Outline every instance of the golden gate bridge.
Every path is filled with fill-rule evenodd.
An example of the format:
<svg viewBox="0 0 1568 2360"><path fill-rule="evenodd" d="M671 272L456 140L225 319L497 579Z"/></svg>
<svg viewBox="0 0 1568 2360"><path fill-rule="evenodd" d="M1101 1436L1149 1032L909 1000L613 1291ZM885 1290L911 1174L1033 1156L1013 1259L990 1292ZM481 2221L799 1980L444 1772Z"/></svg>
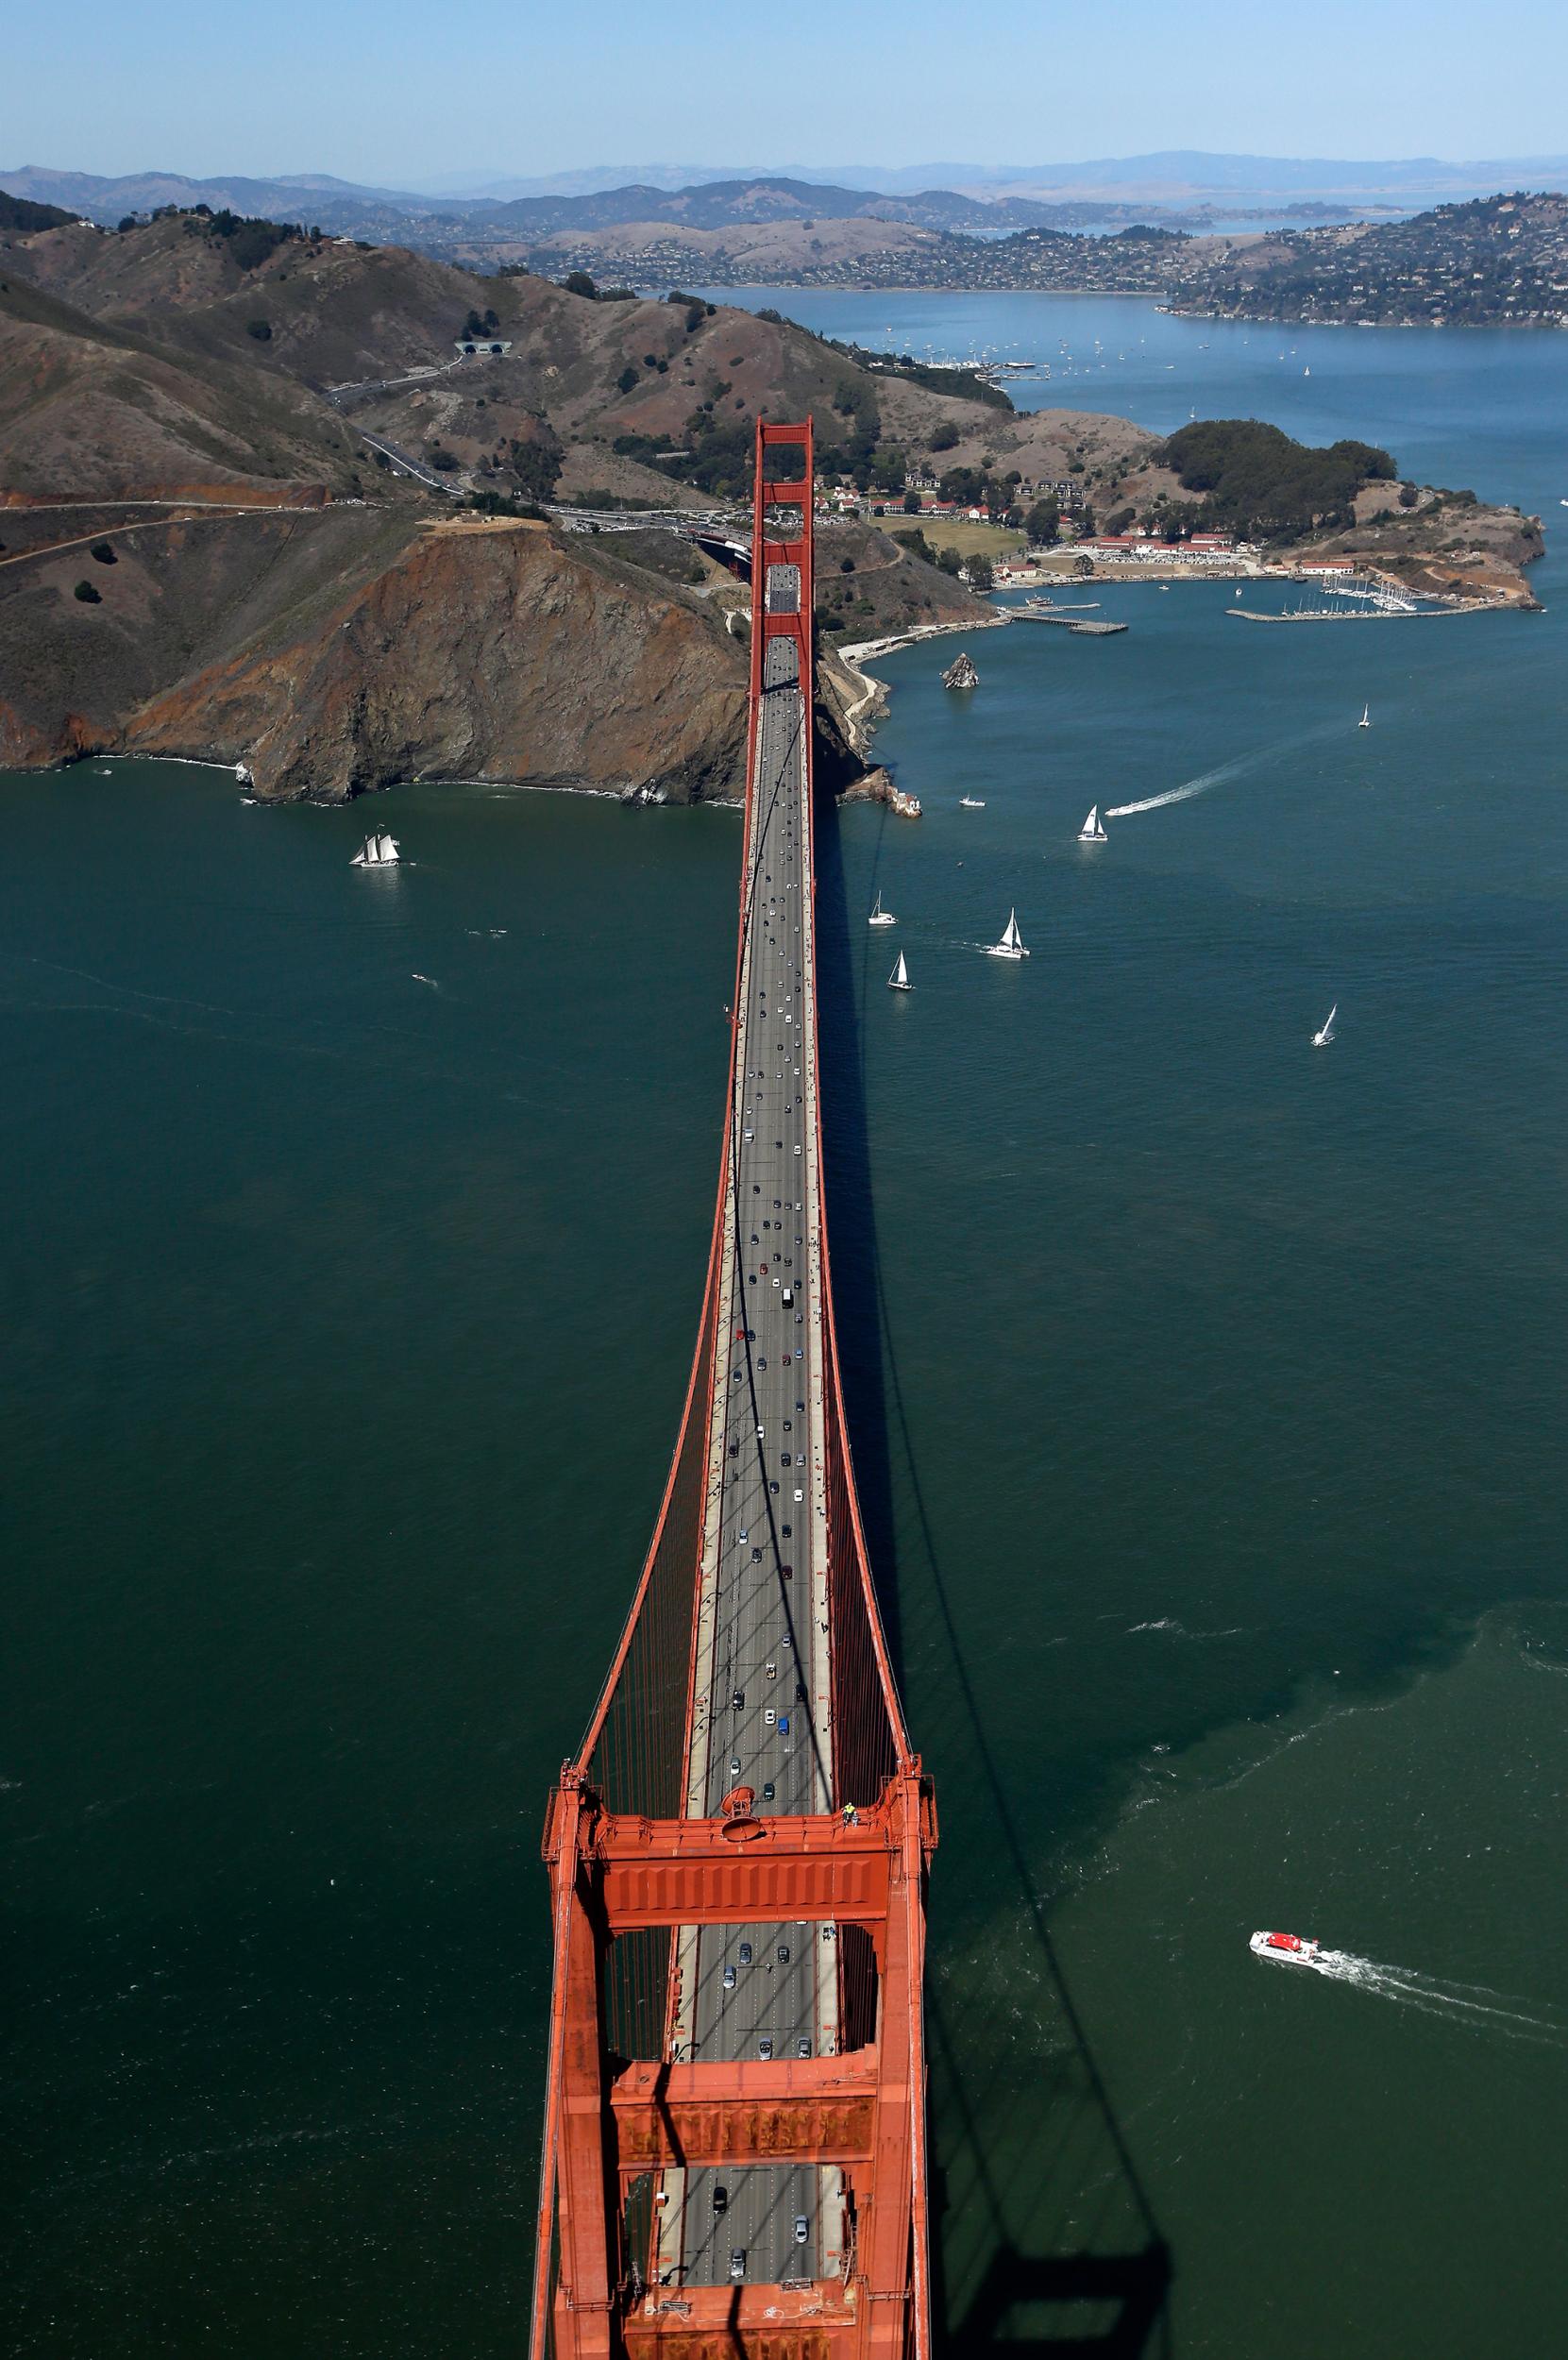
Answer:
<svg viewBox="0 0 1568 2360"><path fill-rule="evenodd" d="M717 1195L699 1333L679 1435L649 1555L587 1735L550 1796L544 1846L552 1899L553 1971L531 2360L925 2360L931 2350L922 1989L927 1872L936 1834L933 1787L910 1744L870 1575L846 1429L833 1301L818 1090L812 776L813 453L810 421L756 430L747 796L730 1066Z"/></svg>

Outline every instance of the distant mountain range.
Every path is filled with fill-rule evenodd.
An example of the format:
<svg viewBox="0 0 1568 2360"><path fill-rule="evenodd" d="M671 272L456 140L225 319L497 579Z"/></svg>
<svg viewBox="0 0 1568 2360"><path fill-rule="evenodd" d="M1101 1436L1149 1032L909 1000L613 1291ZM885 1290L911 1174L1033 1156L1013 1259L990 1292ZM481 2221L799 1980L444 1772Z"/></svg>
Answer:
<svg viewBox="0 0 1568 2360"><path fill-rule="evenodd" d="M712 165L651 163L603 165L531 177L481 171L450 175L426 184L427 194L444 198L515 199L599 194L632 185L675 192L717 182L783 179L897 195L948 188L969 194L1005 193L1066 199L1105 191L1183 203L1201 197L1352 196L1369 201L1394 196L1414 204L1504 187L1560 181L1568 173L1568 156L1455 160L1429 158L1362 160L1274 158L1173 149L1124 158L1037 164L986 164L954 160L895 167L859 163L813 166L790 162Z"/></svg>
<svg viewBox="0 0 1568 2360"><path fill-rule="evenodd" d="M476 173L424 191L356 184L329 175L190 177L155 170L114 177L30 165L0 173L0 191L108 224L166 205L227 207L243 213L316 224L334 233L396 239L442 252L490 236L529 241L645 220L711 229L791 220L885 219L935 229L986 234L1035 228L1117 227L1141 217L1174 227L1204 227L1214 220L1353 218L1371 211L1399 211L1504 189L1554 187L1568 181L1568 156L1455 163L1430 159L1358 162L1172 152L1034 167L952 162L891 170L868 166L753 170L683 166L600 167L533 180Z"/></svg>

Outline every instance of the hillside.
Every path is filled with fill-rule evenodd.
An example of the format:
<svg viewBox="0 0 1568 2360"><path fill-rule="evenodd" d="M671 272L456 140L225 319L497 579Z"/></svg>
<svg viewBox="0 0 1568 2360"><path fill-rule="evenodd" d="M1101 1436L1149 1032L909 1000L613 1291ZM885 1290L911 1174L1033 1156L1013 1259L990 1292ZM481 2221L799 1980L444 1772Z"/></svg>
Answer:
<svg viewBox="0 0 1568 2360"><path fill-rule="evenodd" d="M686 797L732 792L744 740L745 651L700 600L598 544L521 523L422 518L385 510L343 510L320 514L193 518L172 529L108 535L116 562L96 565L83 548L0 570L0 634L7 683L0 703L0 765L40 764L98 750L190 754L249 765L262 796L338 798L412 776L517 779ZM98 596L89 604L72 595L84 573Z"/></svg>
<svg viewBox="0 0 1568 2360"><path fill-rule="evenodd" d="M318 402L285 378L162 344L133 327L89 315L13 275L0 280L0 441L7 497L231 497L247 491L276 500L355 496L362 488L362 446Z"/></svg>
<svg viewBox="0 0 1568 2360"><path fill-rule="evenodd" d="M1293 231L1271 241L1266 253L1239 256L1212 267L1175 308L1212 316L1404 325L1568 325L1568 196L1519 193L1448 206L1397 223Z"/></svg>
<svg viewBox="0 0 1568 2360"><path fill-rule="evenodd" d="M0 190L0 236L9 233L27 234L68 224L74 217L67 211L58 207L19 197Z"/></svg>
<svg viewBox="0 0 1568 2360"><path fill-rule="evenodd" d="M666 214L596 228L559 227L545 235L467 227L457 251L475 264L514 262L551 276L581 269L646 286L665 283L904 289L1082 291L1164 294L1232 261L1258 242L1258 233L1192 237L1165 227L1134 224L1109 236L1089 236L1037 225L995 237L933 225L915 209L802 219L790 211L712 228Z"/></svg>
<svg viewBox="0 0 1568 2360"><path fill-rule="evenodd" d="M1376 324L1568 324L1568 197L1522 194L1480 198L1398 220L1189 235L1169 217L1091 236L1038 217L1013 228L1024 200L990 209L1008 235L986 234L962 210L891 199L851 208L847 191L814 214L802 211L803 197L774 183L767 204L707 206L699 191L653 201L640 215L627 210L643 192L508 209L514 220L469 221L456 249L473 262L514 261L557 277L576 268L636 282L981 291L1095 291L1155 295L1182 312L1207 316Z"/></svg>
<svg viewBox="0 0 1568 2360"><path fill-rule="evenodd" d="M373 250L202 215L167 218L122 234L58 226L13 244L0 289L0 450L11 508L0 523L0 762L36 765L98 750L181 752L248 764L261 795L341 797L406 777L493 777L681 798L734 793L744 746L746 643L731 625L746 588L687 543L654 531L586 536L540 521L453 515L452 503L379 467L360 430L396 428L454 480L514 497L617 478L622 497L702 499L612 447L629 420L658 439L701 410L709 372L729 366L737 433L748 448L756 407L817 406L826 426L864 373L799 329L699 305L595 301L531 278L484 281L401 249ZM868 573L845 605L890 626L981 612L960 584L852 527ZM861 695L829 660L822 680L824 776L857 772L835 715ZM476 304L492 312L506 359L460 362L453 346ZM972 408L906 388L937 416Z"/></svg>
<svg viewBox="0 0 1568 2360"><path fill-rule="evenodd" d="M684 798L734 792L744 731L746 585L670 531L573 530L572 505L700 511L747 496L756 417L812 414L822 480L884 491L894 524L911 476L998 511L1054 498L1078 528L1139 520L1165 533L1267 479L1206 480L1179 437L1170 448L1127 421L1060 410L1020 415L996 390L837 346L773 314L562 286L524 273L483 278L400 247L373 248L220 212L173 215L117 233L66 223L8 240L0 286L0 762L38 765L99 749L181 752L248 764L261 795L342 797L409 776L531 781ZM1396 473L1288 447L1273 480L1295 486L1281 530L1316 544L1326 534L1459 578L1473 548L1496 581L1539 550L1539 533L1515 513L1399 484ZM867 523L823 523L818 611L824 645L987 614L965 587ZM829 652L822 666L823 776L848 780L856 768L839 716L866 700Z"/></svg>
<svg viewBox="0 0 1568 2360"><path fill-rule="evenodd" d="M1025 475L1069 464L1064 413L1019 419L1003 396L975 383L948 393L880 363L875 371L786 320L686 300L594 299L528 273L482 278L409 250L266 232L267 227L188 213L115 234L75 225L36 235L13 247L9 261L110 334L157 339L197 369L238 368L247 384L299 382L316 405L420 458L440 473L520 497L596 497L693 506L745 489L755 416L814 414L822 459L864 466L880 451L902 486L902 460L955 438L955 458L1000 450ZM455 346L472 314L509 352L460 361ZM1091 439L1142 448L1152 439L1114 425L1090 429Z"/></svg>

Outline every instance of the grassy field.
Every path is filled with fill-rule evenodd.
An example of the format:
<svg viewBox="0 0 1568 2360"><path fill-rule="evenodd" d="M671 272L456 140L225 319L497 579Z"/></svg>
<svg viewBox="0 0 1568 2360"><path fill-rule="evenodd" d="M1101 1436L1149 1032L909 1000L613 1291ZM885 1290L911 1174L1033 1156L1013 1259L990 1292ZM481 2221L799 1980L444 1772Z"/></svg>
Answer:
<svg viewBox="0 0 1568 2360"><path fill-rule="evenodd" d="M1026 546L1026 535L985 523L907 515L890 511L880 522L880 529L889 532L919 529L934 548L953 548L964 559L981 552L994 561L1010 556Z"/></svg>

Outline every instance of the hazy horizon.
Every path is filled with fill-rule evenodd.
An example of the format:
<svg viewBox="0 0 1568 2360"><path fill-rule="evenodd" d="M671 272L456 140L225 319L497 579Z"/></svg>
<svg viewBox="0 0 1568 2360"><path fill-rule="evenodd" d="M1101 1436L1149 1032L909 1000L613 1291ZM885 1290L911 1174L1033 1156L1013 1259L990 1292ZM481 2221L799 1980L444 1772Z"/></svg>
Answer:
<svg viewBox="0 0 1568 2360"><path fill-rule="evenodd" d="M437 23L412 0L338 0L331 9L276 0L263 42L193 42L184 20L80 0L68 44L53 20L33 15L12 27L0 152L113 177L160 169L195 178L329 173L361 186L416 190L464 177L463 155L476 153L475 179L548 179L598 169L583 158L714 150L745 151L734 126L778 120L756 100L758 55L781 38L681 0L604 0L599 8L526 17L499 0L462 0ZM1294 25L1245 27L1220 0L1190 0L1177 25L1156 0L1118 0L1080 19L1028 0L999 0L972 48L954 56L951 13L933 0L868 0L852 14L805 0L791 26L815 73L786 139L800 177L849 170L835 160L867 155L862 173L908 172L907 157L1058 152L1064 164L1179 152L1277 160L1540 158L1564 146L1560 93L1568 82L1568 13L1543 0L1509 0L1484 17L1452 0L1319 0L1307 41Z"/></svg>

